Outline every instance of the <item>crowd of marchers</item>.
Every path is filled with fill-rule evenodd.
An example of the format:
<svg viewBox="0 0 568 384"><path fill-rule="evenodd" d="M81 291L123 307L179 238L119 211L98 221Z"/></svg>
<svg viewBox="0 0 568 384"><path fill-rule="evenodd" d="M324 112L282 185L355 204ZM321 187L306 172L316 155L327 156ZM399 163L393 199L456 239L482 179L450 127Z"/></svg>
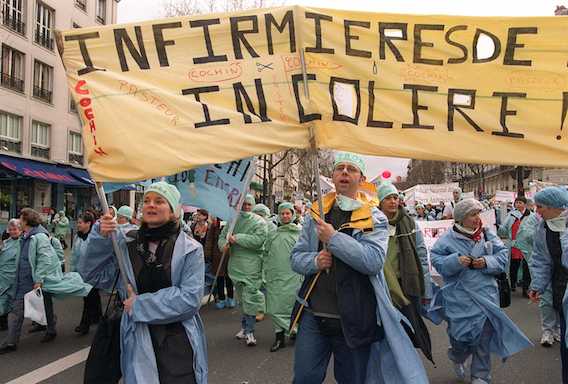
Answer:
<svg viewBox="0 0 568 384"><path fill-rule="evenodd" d="M420 353L432 361L432 347L427 322L447 327L449 356L456 380L470 379L473 384L492 383L492 354L504 359L534 346L503 310L508 295L520 285L522 293L538 304L542 320L542 347L560 343L563 383L568 383L568 360L564 295L568 278L568 233L567 226L568 190L563 187L548 187L535 194L533 202L518 196L497 233L484 225L479 214L493 207L454 191L454 200L441 207L423 206L405 207L403 196L392 183L385 182L377 187L377 204L358 190L366 171L362 157L351 153L336 153L332 178L335 190L322 197L321 205L280 203L274 213L247 194L234 227L198 208L189 223L183 220L178 189L162 180L146 188L139 215L126 205L103 215L91 210L80 215L68 260L64 257L65 235L69 221L62 212L45 223L40 213L27 208L9 222L0 256L0 327L8 331L0 346L0 354L16 352L24 321L25 295L41 289L47 325L33 324L30 332L44 331L40 342L50 342L57 336L53 299L81 296L85 302L75 331L82 336L103 317L102 292L110 293L112 308L122 313L118 327L119 349L117 367L125 383L208 383L206 331L199 314L205 296L212 295L217 309L239 307L240 324L235 324L235 339L248 347L256 347L255 325L266 317L271 319L275 336L270 352L294 345L293 383L299 384L323 383L333 356L335 380L340 383L429 383ZM418 220L453 219L453 224L428 250ZM125 259L119 269L113 238ZM101 358L92 353L86 364ZM442 280L432 280L433 270Z"/></svg>

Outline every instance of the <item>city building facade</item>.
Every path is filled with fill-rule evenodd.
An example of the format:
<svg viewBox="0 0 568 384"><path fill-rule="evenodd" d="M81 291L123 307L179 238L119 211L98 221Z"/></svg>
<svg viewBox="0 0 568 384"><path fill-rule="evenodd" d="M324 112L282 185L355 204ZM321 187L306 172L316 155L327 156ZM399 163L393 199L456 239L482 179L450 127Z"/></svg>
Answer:
<svg viewBox="0 0 568 384"><path fill-rule="evenodd" d="M74 217L87 207L91 206L96 198L86 169L79 117L67 85L66 75L55 42L55 31L116 23L118 0L0 0L0 32L1 54L0 91L0 223L17 214L21 208L28 206L46 213L52 208L56 210L65 209L69 216Z"/></svg>

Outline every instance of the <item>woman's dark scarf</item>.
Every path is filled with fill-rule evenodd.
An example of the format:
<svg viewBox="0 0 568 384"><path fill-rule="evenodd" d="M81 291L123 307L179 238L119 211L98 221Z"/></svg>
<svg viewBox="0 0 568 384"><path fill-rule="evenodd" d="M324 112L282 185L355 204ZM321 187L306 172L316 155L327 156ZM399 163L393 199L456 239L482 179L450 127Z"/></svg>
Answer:
<svg viewBox="0 0 568 384"><path fill-rule="evenodd" d="M163 256L166 255L168 260L171 260L174 246L180 231L180 225L178 221L169 221L169 222L159 227L153 228L149 228L147 224L143 223L137 233L137 246L138 254L142 256L145 262L153 262L156 260L162 260ZM149 242L160 242L154 256L155 257L150 257L149 246Z"/></svg>

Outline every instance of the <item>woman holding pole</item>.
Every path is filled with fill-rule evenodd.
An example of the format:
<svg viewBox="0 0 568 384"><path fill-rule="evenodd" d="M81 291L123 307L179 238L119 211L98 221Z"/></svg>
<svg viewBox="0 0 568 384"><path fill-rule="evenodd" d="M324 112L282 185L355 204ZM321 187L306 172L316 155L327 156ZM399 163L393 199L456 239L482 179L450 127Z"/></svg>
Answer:
<svg viewBox="0 0 568 384"><path fill-rule="evenodd" d="M166 384L189 383L207 383L206 341L202 322L198 312L203 294L204 274L203 250L200 244L181 231L179 216L180 194L177 188L165 182L161 181L150 185L145 192L142 210L143 216L141 228L127 237L117 230L117 223L107 214L101 218L100 225L96 225L88 239L87 250L88 257L80 260L79 271L98 288L110 289L117 277L118 269L110 235L116 232L118 245L123 254L127 256L124 265L129 285L117 284L124 306L120 332L121 342L121 360L122 372L126 383L157 383Z"/></svg>

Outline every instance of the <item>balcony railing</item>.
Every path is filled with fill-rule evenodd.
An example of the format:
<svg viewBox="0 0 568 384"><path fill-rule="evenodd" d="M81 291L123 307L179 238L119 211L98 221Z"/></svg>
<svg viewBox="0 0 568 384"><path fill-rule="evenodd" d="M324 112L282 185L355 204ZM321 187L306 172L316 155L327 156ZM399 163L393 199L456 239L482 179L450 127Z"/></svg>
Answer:
<svg viewBox="0 0 568 384"><path fill-rule="evenodd" d="M72 153L69 153L69 162L72 163L76 163L82 165L83 165L84 158L83 155L76 154Z"/></svg>
<svg viewBox="0 0 568 384"><path fill-rule="evenodd" d="M52 102L52 91L37 86L33 86L33 96L40 99L50 103Z"/></svg>
<svg viewBox="0 0 568 384"><path fill-rule="evenodd" d="M21 154L21 141L16 142L11 140L7 140L2 138L0 138L0 150L5 151L13 152Z"/></svg>
<svg viewBox="0 0 568 384"><path fill-rule="evenodd" d="M1 73L0 76L0 81L1 85L7 88L20 92L24 93L24 80L14 77L10 76L10 75L5 73Z"/></svg>
<svg viewBox="0 0 568 384"><path fill-rule="evenodd" d="M75 0L75 5L80 9L84 11L86 11L86 1L84 0Z"/></svg>
<svg viewBox="0 0 568 384"><path fill-rule="evenodd" d="M15 18L10 15L9 11L3 10L1 20L3 25L20 34L25 36L25 24L21 19Z"/></svg>
<svg viewBox="0 0 568 384"><path fill-rule="evenodd" d="M33 157L37 157L47 159L49 160L49 155L50 151L49 148L41 147L32 145L31 150L31 154Z"/></svg>
<svg viewBox="0 0 568 384"><path fill-rule="evenodd" d="M55 49L54 48L54 40L51 36L51 34L43 33L36 29L34 41L42 46L51 50Z"/></svg>

